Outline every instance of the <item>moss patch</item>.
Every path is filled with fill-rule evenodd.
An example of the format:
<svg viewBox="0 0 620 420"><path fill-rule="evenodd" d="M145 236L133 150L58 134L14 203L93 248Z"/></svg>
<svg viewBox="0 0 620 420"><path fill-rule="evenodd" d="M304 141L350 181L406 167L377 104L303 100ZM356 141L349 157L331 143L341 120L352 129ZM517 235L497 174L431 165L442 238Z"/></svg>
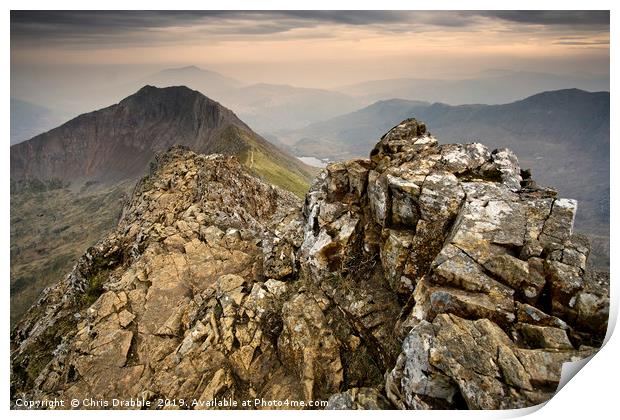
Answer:
<svg viewBox="0 0 620 420"><path fill-rule="evenodd" d="M99 297L104 292L103 285L107 280L109 276L109 270L101 270L95 275L89 279L89 285L86 291L81 297L81 302L83 306L89 306L93 304Z"/></svg>

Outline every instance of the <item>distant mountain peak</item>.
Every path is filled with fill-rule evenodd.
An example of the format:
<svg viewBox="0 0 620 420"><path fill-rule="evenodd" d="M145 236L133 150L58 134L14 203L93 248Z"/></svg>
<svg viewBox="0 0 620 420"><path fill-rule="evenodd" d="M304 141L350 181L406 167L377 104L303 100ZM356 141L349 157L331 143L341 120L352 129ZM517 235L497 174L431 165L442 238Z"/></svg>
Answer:
<svg viewBox="0 0 620 420"><path fill-rule="evenodd" d="M178 70L193 71L199 71L204 70L194 65L189 65L184 67L178 68Z"/></svg>
<svg viewBox="0 0 620 420"><path fill-rule="evenodd" d="M215 89L224 88L231 88L241 85L241 82L233 78L221 74L215 71L199 67L195 65L190 65L181 67L164 69L143 80L148 83L160 86L165 85L190 85L198 88L202 91L208 92Z"/></svg>
<svg viewBox="0 0 620 420"><path fill-rule="evenodd" d="M217 119L232 120L236 123L244 125L234 114L234 113L217 102L209 98L200 92L183 85L176 86L158 87L149 84L142 87L135 93L122 100L119 105L130 109L135 118L142 118L146 120L169 119L174 118L186 121L194 120L194 124L198 124L206 118L212 120L212 125Z"/></svg>
<svg viewBox="0 0 620 420"><path fill-rule="evenodd" d="M190 65L186 66L173 68L168 68L161 71L162 73L165 72L196 72L215 73L213 71L201 68L195 65Z"/></svg>

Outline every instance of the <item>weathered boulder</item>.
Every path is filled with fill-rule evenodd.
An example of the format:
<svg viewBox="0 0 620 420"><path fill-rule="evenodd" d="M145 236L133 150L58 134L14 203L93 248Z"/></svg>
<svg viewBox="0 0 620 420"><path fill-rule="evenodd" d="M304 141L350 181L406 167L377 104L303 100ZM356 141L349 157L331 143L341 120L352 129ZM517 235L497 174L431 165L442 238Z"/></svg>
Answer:
<svg viewBox="0 0 620 420"><path fill-rule="evenodd" d="M395 367L388 376L386 387L390 399L394 404L403 408L459 408L458 395L462 398L466 407L472 409L496 409L525 407L541 403L549 399L560 378L562 361L575 360L588 356L590 351L575 352L570 346L549 346L552 350L526 350L518 347L498 325L485 318L474 321L465 320L454 315L440 314L430 323L423 321L413 328L403 343L403 350ZM532 362L537 358L541 362L541 366L533 367ZM545 387L536 387L544 382Z"/></svg>

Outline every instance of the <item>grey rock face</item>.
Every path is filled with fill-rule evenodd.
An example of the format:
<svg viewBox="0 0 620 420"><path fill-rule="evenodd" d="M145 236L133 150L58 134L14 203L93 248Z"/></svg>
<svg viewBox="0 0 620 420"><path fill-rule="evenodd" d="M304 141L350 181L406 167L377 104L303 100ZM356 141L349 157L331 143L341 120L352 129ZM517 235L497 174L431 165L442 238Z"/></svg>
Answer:
<svg viewBox="0 0 620 420"><path fill-rule="evenodd" d="M560 360L570 360L586 356L601 342L606 327L598 321L606 317L608 289L599 288L605 281L593 281L593 275L585 271L588 248L587 242L571 233L577 202L559 198L553 190L537 186L527 175L524 180L516 156L509 150L490 151L481 144L439 145L422 123L407 119L384 136L372 152L365 195L338 200L339 204L346 202L349 216L358 222L352 237L347 235L349 255L333 254L326 256L338 261L334 272L326 262L318 279L334 273L342 274L343 268L365 259L375 261L385 284L404 303L394 333L403 338L401 352L387 378L385 391L392 404L401 408L513 408L537 404L551 398L554 381L546 381L544 386L523 367L534 357L549 361L550 377L559 377ZM340 235L338 224L327 222L317 231L306 230L305 247L330 248ZM336 204L333 186L331 191L312 203L313 208L331 208ZM310 253L302 256L310 269L317 267ZM324 183L328 184L334 170L328 167ZM464 331L468 331L472 339L459 338ZM485 366L481 359L490 360L491 365ZM337 185L348 185L343 179Z"/></svg>

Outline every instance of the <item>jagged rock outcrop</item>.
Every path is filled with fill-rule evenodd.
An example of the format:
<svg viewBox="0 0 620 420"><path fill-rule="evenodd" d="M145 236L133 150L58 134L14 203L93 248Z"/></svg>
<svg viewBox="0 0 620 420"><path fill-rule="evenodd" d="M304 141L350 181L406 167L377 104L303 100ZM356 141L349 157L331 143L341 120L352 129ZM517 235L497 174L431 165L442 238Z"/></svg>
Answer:
<svg viewBox="0 0 620 420"><path fill-rule="evenodd" d="M327 400L333 409L412 408L517 408L549 400L557 386L563 362L592 355L604 338L608 314L608 277L587 271L588 241L571 231L577 202L556 197L554 190L538 187L509 150L491 151L479 144L440 145L418 120L406 120L384 135L369 158L332 164L317 178L302 206L296 198L249 175L233 157L199 155L178 147L157 158L150 175L139 182L115 232L87 252L67 278L47 290L12 333L12 393L37 398L124 398L131 394L153 402L160 398L176 399L176 408L202 408L191 403L217 398L312 401Z"/></svg>
<svg viewBox="0 0 620 420"><path fill-rule="evenodd" d="M353 290L368 290L363 281L375 277L390 290L401 310L397 318L374 318L371 333L365 337L389 359L385 392L391 403L400 408L514 408L538 404L550 398L558 384L562 362L587 357L603 342L608 314L608 277L586 271L587 239L571 232L577 205L576 201L558 198L553 190L537 186L527 171L522 171L514 154L507 149L491 151L481 144L439 145L422 123L409 119L390 130L371 152L370 160L357 160L330 165L309 192L304 208L306 223L302 266L308 269L319 284L337 273L344 278L339 285L354 282ZM401 344L397 358L391 352L390 333ZM373 268L355 271L362 262L369 262ZM589 309L580 307L587 300Z"/></svg>
<svg viewBox="0 0 620 420"><path fill-rule="evenodd" d="M275 345L281 322L276 319L288 291L285 283L262 276L263 256L260 238L269 232L270 240L278 237L278 223L290 224L285 215L298 206L296 196L263 183L247 173L235 159L218 155L202 156L181 148L176 148L159 157L150 175L139 182L115 232L85 254L71 274L58 285L48 290L14 332L15 353L13 369L15 390L33 388L36 395L64 395L76 398L106 398L141 395L148 399L156 396L199 397L203 394L229 392L236 397L235 380L251 381L260 393L278 396L282 387L295 382L278 362ZM68 327L49 338L50 333L63 325ZM280 242L294 241L293 235ZM295 396L297 391L294 386L289 391Z"/></svg>

